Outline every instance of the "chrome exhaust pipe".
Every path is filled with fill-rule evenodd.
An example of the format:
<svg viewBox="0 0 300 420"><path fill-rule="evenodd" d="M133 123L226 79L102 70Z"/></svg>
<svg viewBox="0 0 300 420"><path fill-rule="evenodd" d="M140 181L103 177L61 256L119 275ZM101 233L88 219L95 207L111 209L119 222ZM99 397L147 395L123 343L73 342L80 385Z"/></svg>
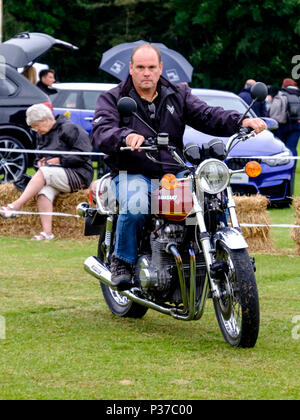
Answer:
<svg viewBox="0 0 300 420"><path fill-rule="evenodd" d="M86 259L84 263L84 267L86 271L86 272L90 274L110 287L114 287L111 283L111 274L110 270L96 257L92 256Z"/></svg>

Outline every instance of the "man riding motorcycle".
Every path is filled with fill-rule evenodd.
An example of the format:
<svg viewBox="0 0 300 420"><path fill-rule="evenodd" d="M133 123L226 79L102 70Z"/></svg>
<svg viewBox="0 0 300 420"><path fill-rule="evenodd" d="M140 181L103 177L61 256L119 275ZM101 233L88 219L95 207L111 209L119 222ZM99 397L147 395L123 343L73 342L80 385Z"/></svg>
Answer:
<svg viewBox="0 0 300 420"><path fill-rule="evenodd" d="M240 125L252 128L257 134L267 128L265 122L259 118L244 118L240 124L241 114L235 111L226 111L220 107L211 107L192 94L190 88L185 84L173 84L161 77L163 65L159 50L151 44L141 44L133 50L129 67L129 76L125 82L99 96L96 107L92 134L94 146L100 151L108 155L106 162L111 169L115 184L120 211L117 223L115 248L111 263L111 283L120 290L126 290L132 287L133 267L136 261L139 237L150 213L150 194L156 184L150 180L159 179L166 173L172 173L177 175L180 170L167 150L161 150L158 155L158 160L165 163L161 164L150 161L146 156L144 151L138 151L146 138L153 136L153 131L133 115L128 117L120 115L117 109L117 104L120 98L127 96L132 97L137 102L137 112L155 131L160 133L164 132L169 134L169 144L175 146L178 153L182 156L184 131L186 123L195 129L211 135L222 136L229 136L238 131ZM119 153L124 141L132 150ZM138 201L134 197L138 191ZM126 171L127 175L121 172Z"/></svg>

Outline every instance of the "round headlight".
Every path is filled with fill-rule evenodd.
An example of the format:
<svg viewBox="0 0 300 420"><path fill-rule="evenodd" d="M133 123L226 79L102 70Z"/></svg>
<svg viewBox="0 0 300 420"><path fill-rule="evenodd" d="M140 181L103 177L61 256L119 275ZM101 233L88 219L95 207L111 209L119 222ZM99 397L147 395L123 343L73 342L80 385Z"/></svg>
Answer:
<svg viewBox="0 0 300 420"><path fill-rule="evenodd" d="M229 182L229 171L225 163L215 159L208 159L199 166L196 171L196 176L198 185L201 190L211 194L216 194L224 190L227 186Z"/></svg>

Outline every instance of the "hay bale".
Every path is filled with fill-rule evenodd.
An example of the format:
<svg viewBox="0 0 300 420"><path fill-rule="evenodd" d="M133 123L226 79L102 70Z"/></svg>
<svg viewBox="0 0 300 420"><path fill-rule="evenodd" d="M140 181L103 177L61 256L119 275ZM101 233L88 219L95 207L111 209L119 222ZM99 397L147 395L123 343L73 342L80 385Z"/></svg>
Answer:
<svg viewBox="0 0 300 420"><path fill-rule="evenodd" d="M268 202L267 198L263 196L257 195L249 197L239 196L234 197L238 219L240 223L271 224L266 211ZM14 219L4 219L0 217L0 235L12 237L30 237L40 232L41 228L40 217L32 215L21 215ZM80 218L53 216L53 232L57 238L70 239L84 239L84 220ZM250 252L266 251L270 252L274 251L274 247L273 242L270 237L270 229L267 225L266 227L248 227L242 228L243 234L249 246ZM72 194L62 193L57 196L54 202L54 211L63 213L76 214L76 207L80 202L88 200L88 190L83 190ZM0 185L0 205L5 205L12 202L18 198L22 193L11 183L4 183ZM36 200L32 199L24 206L22 210L36 212L37 210ZM300 218L300 197L299 199L299 220ZM295 233L300 235L299 229ZM300 247L300 237L299 239L299 249Z"/></svg>
<svg viewBox="0 0 300 420"><path fill-rule="evenodd" d="M293 200L293 205L295 212L296 218L299 222L300 218L300 197L294 197Z"/></svg>
<svg viewBox="0 0 300 420"><path fill-rule="evenodd" d="M234 199L236 207L237 216L240 223L259 224L270 225L271 223L267 213L268 199L264 196L258 195L246 196L234 196ZM242 233L249 246L249 252L274 252L275 250L273 241L270 236L270 226L265 226L263 227L242 227Z"/></svg>
<svg viewBox="0 0 300 420"><path fill-rule="evenodd" d="M296 243L296 254L300 255L300 229L298 228L292 228L291 231L291 236L292 240ZM293 200L293 205L295 212L296 218L295 225L300 225L300 197L294 197Z"/></svg>
<svg viewBox="0 0 300 420"><path fill-rule="evenodd" d="M4 219L0 217L0 236L19 237L25 237L27 238L39 233L42 229L39 215L21 215L11 219ZM70 217L53 216L53 232L57 238L68 239L84 239L84 220L80 218ZM56 212L72 214L76 215L76 206L83 201L88 201L88 190L82 190L75 193L61 193L55 198L53 211ZM11 183L2 183L0 186L0 205L6 205L17 199L22 193ZM21 209L24 211L37 212L36 199L32 199Z"/></svg>

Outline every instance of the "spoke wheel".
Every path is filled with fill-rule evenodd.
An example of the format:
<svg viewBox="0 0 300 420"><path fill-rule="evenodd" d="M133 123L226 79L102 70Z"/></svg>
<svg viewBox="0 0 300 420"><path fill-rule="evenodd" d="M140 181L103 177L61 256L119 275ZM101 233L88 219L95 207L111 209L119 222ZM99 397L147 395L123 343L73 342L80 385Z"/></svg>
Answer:
<svg viewBox="0 0 300 420"><path fill-rule="evenodd" d="M14 182L18 180L26 173L28 162L27 155L24 153L9 151L0 152L0 183L5 182ZM24 148L20 141L12 137L8 136L0 136L0 148L11 149L20 149Z"/></svg>
<svg viewBox="0 0 300 420"><path fill-rule="evenodd" d="M142 318L146 313L148 309L147 307L138 304L130 300L125 296L118 292L112 289L108 286L100 281L100 286L105 300L107 305L112 313L120 317L137 318ZM105 237L105 230L104 225L99 236L98 251L98 257L101 261L105 262L104 252L105 248L104 248L103 244Z"/></svg>
<svg viewBox="0 0 300 420"><path fill-rule="evenodd" d="M259 303L256 282L252 264L248 253L246 249L234 250L229 250L224 246L220 246L217 251L216 258L226 262L228 266L228 274L224 274L224 278L220 281L219 286L220 298L214 298L214 305L216 314L221 331L226 341L233 346L240 347L254 347L257 340L259 329Z"/></svg>

